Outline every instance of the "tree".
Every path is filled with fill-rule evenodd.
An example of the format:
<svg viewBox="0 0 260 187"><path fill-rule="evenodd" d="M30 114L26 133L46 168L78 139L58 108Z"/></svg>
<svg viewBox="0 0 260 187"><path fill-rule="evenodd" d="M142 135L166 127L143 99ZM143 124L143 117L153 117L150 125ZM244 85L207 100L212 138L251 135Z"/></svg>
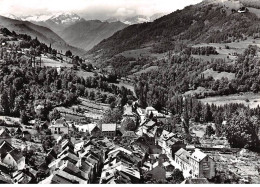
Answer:
<svg viewBox="0 0 260 187"><path fill-rule="evenodd" d="M184 181L184 179L183 172L178 169L174 169L174 170L172 174L173 180L176 184L179 184Z"/></svg>
<svg viewBox="0 0 260 187"><path fill-rule="evenodd" d="M49 113L49 119L50 121L59 119L61 116L60 112L56 109L53 110L53 111Z"/></svg>
<svg viewBox="0 0 260 187"><path fill-rule="evenodd" d="M205 134L207 137L211 137L211 135L215 134L215 132L212 126L210 125L209 124L206 128L206 130Z"/></svg>
<svg viewBox="0 0 260 187"><path fill-rule="evenodd" d="M246 110L241 110L237 113L233 114L232 118L228 121L226 129L227 138L231 146L237 148L246 148L254 150L258 148L259 146L258 130L257 130L259 122L259 119L255 117L251 117Z"/></svg>
<svg viewBox="0 0 260 187"><path fill-rule="evenodd" d="M207 122L211 122L213 119L211 110L209 104L206 104L205 108L204 106L204 121Z"/></svg>
<svg viewBox="0 0 260 187"><path fill-rule="evenodd" d="M106 111L103 117L102 122L105 123L119 123L117 122L121 121L123 113L121 109L119 108L113 108L115 109L110 109Z"/></svg>
<svg viewBox="0 0 260 187"><path fill-rule="evenodd" d="M126 119L125 118L121 124L122 128L123 128L127 131L135 131L136 129L136 125L133 119L132 119L128 117Z"/></svg>
<svg viewBox="0 0 260 187"><path fill-rule="evenodd" d="M70 57L72 56L72 53L69 49L67 52L66 50L65 56Z"/></svg>
<svg viewBox="0 0 260 187"><path fill-rule="evenodd" d="M21 123L26 124L28 123L29 119L27 115L24 110L22 111L21 112L20 117Z"/></svg>
<svg viewBox="0 0 260 187"><path fill-rule="evenodd" d="M1 109L2 109L4 115L9 115L10 111L10 107L9 102L8 92L5 90L4 90L0 98Z"/></svg>
<svg viewBox="0 0 260 187"><path fill-rule="evenodd" d="M253 93L258 93L259 89L259 85L257 83L253 83L252 88L251 86L251 91L255 92Z"/></svg>

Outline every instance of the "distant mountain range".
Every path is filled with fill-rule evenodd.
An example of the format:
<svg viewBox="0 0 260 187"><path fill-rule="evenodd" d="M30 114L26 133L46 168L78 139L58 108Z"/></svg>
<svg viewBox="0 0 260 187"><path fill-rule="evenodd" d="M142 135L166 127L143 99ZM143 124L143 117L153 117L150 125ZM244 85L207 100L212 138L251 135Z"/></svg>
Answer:
<svg viewBox="0 0 260 187"><path fill-rule="evenodd" d="M106 21L112 23L110 22L115 22L119 21L124 23L125 24L129 25L138 24L146 22L152 22L157 19L163 16L165 14L161 13L156 13L158 14L155 14L151 16L137 15L138 16L128 17L119 17L117 18L113 17L106 20Z"/></svg>
<svg viewBox="0 0 260 187"><path fill-rule="evenodd" d="M17 33L23 34L27 34L33 37L37 37L40 41L48 45L48 44L52 44L53 47L59 50L65 51L66 50L71 50L74 54L78 54L79 55L84 54L85 51L76 47L74 47L68 44L58 35L50 29L49 28L34 24L28 21L24 21L12 19L6 17L0 16L0 27L4 27L9 29L10 31L14 31Z"/></svg>
<svg viewBox="0 0 260 187"><path fill-rule="evenodd" d="M51 43L55 46L61 49L64 49L64 46L67 46L78 54L84 51L83 50L87 51L91 49L105 39L109 38L115 33L125 28L130 25L142 23L147 22L151 22L164 15L162 14L156 14L152 16L145 16L141 15L130 17L111 18L105 21L93 20L86 20L78 15L73 13L55 13L57 14L43 15L45 14L30 16L26 16L18 17L12 14L8 14L3 16L7 17L2 25L8 26L10 30L18 31L22 31L43 40L46 43ZM75 46L74 50L72 46Z"/></svg>
<svg viewBox="0 0 260 187"><path fill-rule="evenodd" d="M118 31L128 26L128 25L125 24L121 22L104 22L97 20L92 20L88 21L84 20L82 20L78 22L69 26L63 30L64 31L58 33L66 42L74 46L80 47L81 48L87 51L91 49L91 48L99 43L103 40L108 38Z"/></svg>

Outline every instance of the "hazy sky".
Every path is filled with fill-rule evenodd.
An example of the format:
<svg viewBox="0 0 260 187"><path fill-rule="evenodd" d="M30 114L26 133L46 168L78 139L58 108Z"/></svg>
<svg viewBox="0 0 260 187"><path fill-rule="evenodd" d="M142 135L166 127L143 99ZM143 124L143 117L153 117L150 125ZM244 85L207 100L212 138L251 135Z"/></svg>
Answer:
<svg viewBox="0 0 260 187"><path fill-rule="evenodd" d="M88 19L100 19L117 16L149 15L152 15L156 13L169 13L174 11L178 9L181 9L188 5L197 3L203 0L0 0L0 15L9 14L13 14L17 16L25 15L23 16L41 14L46 14L58 12L71 12L76 13Z"/></svg>

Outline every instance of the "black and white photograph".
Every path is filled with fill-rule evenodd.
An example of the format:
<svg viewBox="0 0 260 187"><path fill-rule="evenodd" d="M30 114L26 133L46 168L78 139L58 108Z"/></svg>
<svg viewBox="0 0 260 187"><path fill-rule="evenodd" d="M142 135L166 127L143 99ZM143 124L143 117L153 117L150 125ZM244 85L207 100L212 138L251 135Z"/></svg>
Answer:
<svg viewBox="0 0 260 187"><path fill-rule="evenodd" d="M148 184L164 185L197 184L260 184L260 0L0 0L0 184L64 184L68 185L85 184L129 184L133 185Z"/></svg>

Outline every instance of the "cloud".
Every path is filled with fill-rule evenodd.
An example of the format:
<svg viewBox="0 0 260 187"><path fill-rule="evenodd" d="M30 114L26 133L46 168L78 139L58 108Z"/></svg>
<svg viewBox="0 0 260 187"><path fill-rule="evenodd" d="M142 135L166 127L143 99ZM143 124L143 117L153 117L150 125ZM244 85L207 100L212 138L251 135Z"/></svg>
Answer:
<svg viewBox="0 0 260 187"><path fill-rule="evenodd" d="M203 0L143 0L0 0L0 14L13 14L18 16L25 15L40 14L44 13L63 12L69 12L80 13L86 15L90 15L95 16L95 15L107 17L108 16L124 16L136 14L151 15L155 13L168 13L172 12L177 9L181 9L188 5L197 3Z"/></svg>

